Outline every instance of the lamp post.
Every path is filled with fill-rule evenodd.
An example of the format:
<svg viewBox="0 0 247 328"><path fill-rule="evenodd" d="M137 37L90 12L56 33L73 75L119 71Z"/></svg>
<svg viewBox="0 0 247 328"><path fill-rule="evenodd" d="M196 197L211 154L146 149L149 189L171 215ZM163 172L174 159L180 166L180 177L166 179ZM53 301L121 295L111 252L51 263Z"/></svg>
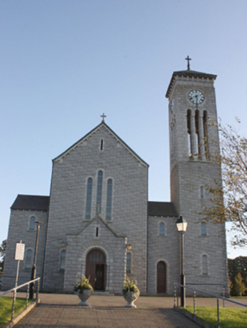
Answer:
<svg viewBox="0 0 247 328"><path fill-rule="evenodd" d="M31 280L34 280L36 277L36 263L37 257L38 243L39 235L40 225L43 223L38 221L34 223L38 224L37 225L36 240L35 248L34 259L34 263L32 269L31 276ZM34 290L34 283L32 283L30 284L29 299L32 300L33 300Z"/></svg>
<svg viewBox="0 0 247 328"><path fill-rule="evenodd" d="M186 232L187 228L187 222L181 215L180 217L177 221L176 224L178 232L181 234L181 279L180 284L183 286L185 286L185 282L184 267L184 233ZM181 287L181 307L185 307L185 296L184 287Z"/></svg>

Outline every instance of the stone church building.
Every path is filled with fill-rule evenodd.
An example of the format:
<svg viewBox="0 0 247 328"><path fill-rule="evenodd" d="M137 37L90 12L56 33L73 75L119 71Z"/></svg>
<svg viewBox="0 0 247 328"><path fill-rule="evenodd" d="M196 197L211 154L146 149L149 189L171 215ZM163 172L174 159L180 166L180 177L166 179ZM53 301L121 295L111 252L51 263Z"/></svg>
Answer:
<svg viewBox="0 0 247 328"><path fill-rule="evenodd" d="M77 275L83 274L89 276L94 289L112 294L119 294L126 275L131 279L136 279L142 294L173 294L173 282L179 282L180 270L180 236L176 227L178 216L183 216L189 222L185 238L184 264L187 284L198 284L197 288L220 292L222 283L227 285L226 242L224 225L203 222L200 213L205 205L210 205L209 196L205 188L206 184L213 184L214 179L220 179L220 169L211 159L212 154L218 149L214 141L218 141L218 128L208 124L210 119L217 121L216 105L214 83L216 75L192 71L189 66L187 70L174 72L167 90L166 96L169 101L170 169L171 202L148 201L148 164L133 151L104 121L104 115L101 123L77 142L53 160L50 196L18 195L12 206L9 227L3 282L4 289L14 287L17 262L14 260L15 244L21 240L25 245L25 258L20 264L19 284L29 281L33 264L36 235L36 221L43 222L40 229L37 259L37 277L41 277L41 290L49 292L72 292Z"/></svg>

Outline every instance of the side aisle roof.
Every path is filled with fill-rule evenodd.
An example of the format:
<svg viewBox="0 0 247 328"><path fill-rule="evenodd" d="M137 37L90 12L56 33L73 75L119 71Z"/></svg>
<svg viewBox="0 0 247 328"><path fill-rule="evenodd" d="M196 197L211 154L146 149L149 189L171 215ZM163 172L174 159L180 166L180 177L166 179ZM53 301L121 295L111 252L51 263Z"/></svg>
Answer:
<svg viewBox="0 0 247 328"><path fill-rule="evenodd" d="M19 194L15 200L12 206L11 205L11 210L25 210L44 211L48 211L49 209L49 203L50 197L48 196L43 196L25 195L21 195Z"/></svg>
<svg viewBox="0 0 247 328"><path fill-rule="evenodd" d="M178 215L175 208L174 204L171 202L161 202L149 201L148 204L148 216L151 217L177 217Z"/></svg>

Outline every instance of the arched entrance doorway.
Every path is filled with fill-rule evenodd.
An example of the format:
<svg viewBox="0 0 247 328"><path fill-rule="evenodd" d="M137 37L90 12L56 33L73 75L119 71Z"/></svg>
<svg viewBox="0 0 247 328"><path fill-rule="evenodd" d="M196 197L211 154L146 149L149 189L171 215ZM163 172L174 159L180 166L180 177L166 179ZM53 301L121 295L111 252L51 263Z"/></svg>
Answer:
<svg viewBox="0 0 247 328"><path fill-rule="evenodd" d="M157 265L157 293L166 293L166 263L163 261L159 261Z"/></svg>
<svg viewBox="0 0 247 328"><path fill-rule="evenodd" d="M90 277L90 282L94 290L105 290L105 283L106 263L106 258L104 253L99 249L93 249L87 254L86 265L86 277Z"/></svg>

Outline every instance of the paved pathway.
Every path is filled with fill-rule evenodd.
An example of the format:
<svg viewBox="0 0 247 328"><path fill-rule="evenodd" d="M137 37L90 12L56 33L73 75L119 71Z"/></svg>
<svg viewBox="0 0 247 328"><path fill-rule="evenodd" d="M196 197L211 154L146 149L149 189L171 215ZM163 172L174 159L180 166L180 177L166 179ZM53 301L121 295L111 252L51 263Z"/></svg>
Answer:
<svg viewBox="0 0 247 328"><path fill-rule="evenodd" d="M92 309L75 306L79 301L76 295L46 294L40 294L41 304L36 307L19 322L15 327L41 327L45 328L52 327L68 328L81 327L89 328L96 327L104 328L108 327L135 328L142 328L146 327L153 328L198 328L199 326L173 309L173 298L155 297L141 297L136 301L137 309L129 309L122 307L126 304L122 296L92 296L88 301L92 305Z"/></svg>

